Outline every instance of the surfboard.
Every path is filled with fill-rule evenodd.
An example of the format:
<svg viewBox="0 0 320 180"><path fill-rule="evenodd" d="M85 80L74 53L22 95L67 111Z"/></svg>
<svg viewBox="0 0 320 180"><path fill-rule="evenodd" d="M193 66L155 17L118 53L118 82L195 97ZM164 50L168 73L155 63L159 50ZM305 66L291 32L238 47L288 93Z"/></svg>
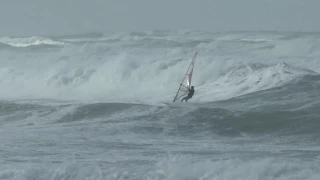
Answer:
<svg viewBox="0 0 320 180"><path fill-rule="evenodd" d="M174 102L184 96L188 93L191 86L193 71L195 64L197 53L198 52L196 52L188 68L186 73L185 74L183 79L180 84L177 92L175 98L174 96L173 102Z"/></svg>

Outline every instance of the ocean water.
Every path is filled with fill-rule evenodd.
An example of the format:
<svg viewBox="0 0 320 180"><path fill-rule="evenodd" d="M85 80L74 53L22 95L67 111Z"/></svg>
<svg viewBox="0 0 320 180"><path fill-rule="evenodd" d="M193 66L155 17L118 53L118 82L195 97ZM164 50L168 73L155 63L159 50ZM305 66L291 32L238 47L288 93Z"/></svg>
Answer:
<svg viewBox="0 0 320 180"><path fill-rule="evenodd" d="M190 31L144 31L146 32L96 33L64 36L0 37L0 180L90 180L127 179L142 180L262 180L318 180L320 176L320 74L320 33L239 32L217 33ZM195 87L195 96L186 103L171 103L187 68L195 52L198 52L192 82Z"/></svg>

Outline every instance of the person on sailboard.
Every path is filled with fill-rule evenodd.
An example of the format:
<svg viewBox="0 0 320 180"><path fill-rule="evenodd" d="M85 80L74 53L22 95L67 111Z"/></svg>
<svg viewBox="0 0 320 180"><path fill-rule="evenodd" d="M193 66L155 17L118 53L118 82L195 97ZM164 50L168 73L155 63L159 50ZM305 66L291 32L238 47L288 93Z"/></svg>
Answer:
<svg viewBox="0 0 320 180"><path fill-rule="evenodd" d="M182 103L184 100L187 102L189 98L190 100L194 94L194 90L195 92L194 87L195 86L191 86L191 89L189 89L188 95L181 100Z"/></svg>

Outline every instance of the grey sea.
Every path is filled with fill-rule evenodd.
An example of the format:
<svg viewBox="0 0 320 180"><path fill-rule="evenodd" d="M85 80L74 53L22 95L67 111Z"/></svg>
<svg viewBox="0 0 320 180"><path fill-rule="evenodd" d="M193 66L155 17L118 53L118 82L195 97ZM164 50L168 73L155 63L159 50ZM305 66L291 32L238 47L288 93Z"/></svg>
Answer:
<svg viewBox="0 0 320 180"><path fill-rule="evenodd" d="M320 90L320 33L235 32L225 33L216 33L192 31L147 31L143 32L105 33L91 33L79 35L38 37L0 37L0 180L101 180L109 179L158 180L284 180L318 180L320 176ZM193 74L192 82L195 87L195 95L186 103L171 103L195 52L198 52Z"/></svg>

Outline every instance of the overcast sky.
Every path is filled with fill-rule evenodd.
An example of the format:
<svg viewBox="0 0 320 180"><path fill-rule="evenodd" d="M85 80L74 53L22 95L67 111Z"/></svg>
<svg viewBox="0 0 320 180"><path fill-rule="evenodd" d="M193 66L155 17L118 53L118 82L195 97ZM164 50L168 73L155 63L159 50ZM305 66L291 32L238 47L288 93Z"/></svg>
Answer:
<svg viewBox="0 0 320 180"><path fill-rule="evenodd" d="M228 31L248 30L253 31L263 30L286 31L320 31L320 0L0 0L0 36L15 35L71 34L97 31L101 32L114 31L138 31L159 29L170 30L201 30L217 32Z"/></svg>

